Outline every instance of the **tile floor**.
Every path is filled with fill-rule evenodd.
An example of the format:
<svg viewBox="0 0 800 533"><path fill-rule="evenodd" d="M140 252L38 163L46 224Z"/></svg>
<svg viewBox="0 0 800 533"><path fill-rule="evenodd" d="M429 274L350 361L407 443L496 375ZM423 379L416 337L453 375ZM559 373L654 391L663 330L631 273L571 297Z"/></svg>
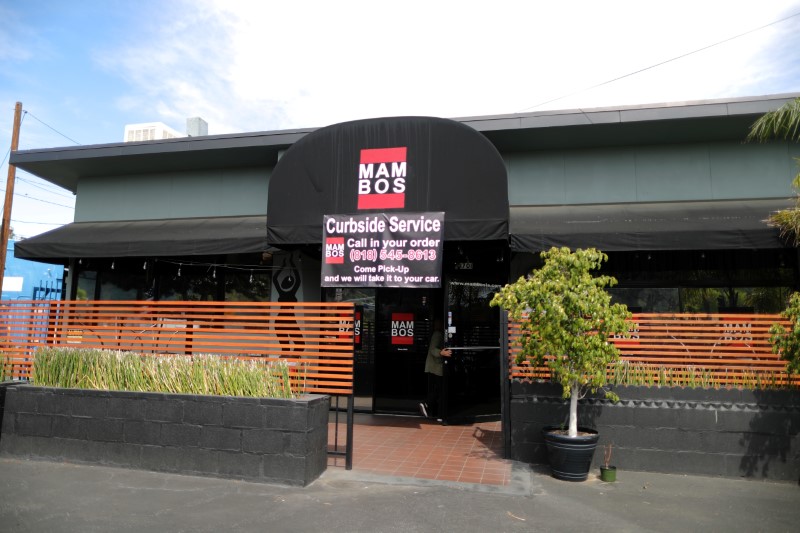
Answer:
<svg viewBox="0 0 800 533"><path fill-rule="evenodd" d="M511 462L502 458L502 433L499 421L447 426L419 417L404 417L355 414L353 470L373 474L495 485L509 485L511 473ZM345 467L345 457L329 456L328 467ZM340 415L339 434L340 446L345 442L346 428L344 422L345 417ZM329 444L333 444L335 425L332 421L329 430Z"/></svg>

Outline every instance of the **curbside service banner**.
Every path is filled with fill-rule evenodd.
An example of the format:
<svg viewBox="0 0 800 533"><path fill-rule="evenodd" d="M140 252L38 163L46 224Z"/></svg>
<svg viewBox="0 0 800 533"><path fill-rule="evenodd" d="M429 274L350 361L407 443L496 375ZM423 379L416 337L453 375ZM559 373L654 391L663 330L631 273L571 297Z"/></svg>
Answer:
<svg viewBox="0 0 800 533"><path fill-rule="evenodd" d="M324 215L321 283L322 287L388 287L441 288L442 255L444 228L444 212L426 212L422 213L382 213L347 215Z"/></svg>

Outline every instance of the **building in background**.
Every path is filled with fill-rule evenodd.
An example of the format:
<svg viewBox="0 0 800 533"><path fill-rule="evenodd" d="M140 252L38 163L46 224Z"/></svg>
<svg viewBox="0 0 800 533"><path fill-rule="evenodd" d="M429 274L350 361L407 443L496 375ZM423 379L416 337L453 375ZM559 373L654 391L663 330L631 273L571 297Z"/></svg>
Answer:
<svg viewBox="0 0 800 533"><path fill-rule="evenodd" d="M15 241L8 241L7 257L3 281L2 300L58 300L62 298L63 293L64 265L37 262L16 258L14 254Z"/></svg>
<svg viewBox="0 0 800 533"><path fill-rule="evenodd" d="M183 134L161 122L155 122L132 124L125 125L123 142L134 142L158 140L170 139L184 137L195 137L208 135L208 125L206 121L199 117L192 117L186 119L186 133Z"/></svg>
<svg viewBox="0 0 800 533"><path fill-rule="evenodd" d="M125 126L124 133L124 142L135 142L167 139L183 137L183 134L161 122L152 122L148 123L129 124Z"/></svg>

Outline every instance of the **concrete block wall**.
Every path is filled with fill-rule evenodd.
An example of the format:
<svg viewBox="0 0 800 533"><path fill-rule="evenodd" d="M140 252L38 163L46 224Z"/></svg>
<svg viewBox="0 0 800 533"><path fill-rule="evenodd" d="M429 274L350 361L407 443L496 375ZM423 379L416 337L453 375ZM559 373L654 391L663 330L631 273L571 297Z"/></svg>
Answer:
<svg viewBox="0 0 800 533"><path fill-rule="evenodd" d="M640 387L614 387L621 400L617 404L596 396L581 400L579 406L579 424L599 431L600 437L592 468L598 469L603 460L602 445L613 443L612 463L620 470L627 470L798 481L800 477L800 391L777 390L767 391ZM511 458L537 464L547 464L546 448L541 433L543 426L564 424L568 414L568 404L561 396L561 387L548 383L513 383L510 411Z"/></svg>
<svg viewBox="0 0 800 533"><path fill-rule="evenodd" d="M327 468L327 445L329 396L310 396L295 400L248 398L46 388L21 385L5 388L5 405L0 436L0 454L190 474L215 476L292 485L306 485L318 477Z"/></svg>

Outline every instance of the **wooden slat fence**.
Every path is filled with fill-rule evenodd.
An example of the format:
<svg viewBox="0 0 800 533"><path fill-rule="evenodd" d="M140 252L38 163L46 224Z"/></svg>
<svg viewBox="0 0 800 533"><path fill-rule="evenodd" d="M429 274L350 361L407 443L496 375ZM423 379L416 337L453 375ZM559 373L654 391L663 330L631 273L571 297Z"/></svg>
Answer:
<svg viewBox="0 0 800 533"><path fill-rule="evenodd" d="M786 384L790 378L785 371L786 364L772 350L769 340L769 327L778 321L788 327L788 322L778 315L732 314L670 314L640 313L633 316L630 329L631 339L611 338L621 351L621 363L608 370L610 380L621 383L698 385L703 386L740 386L753 388ZM515 340L520 336L520 325L509 321L509 375L511 379L547 379L550 371L545 367L534 367L526 363L518 365L514 362L520 349ZM791 376L792 384L800 384L799 376Z"/></svg>
<svg viewBox="0 0 800 533"><path fill-rule="evenodd" d="M325 303L141 301L13 301L0 304L0 359L4 362L6 376L25 379L30 377L37 348L45 346L106 349L135 352L145 355L182 355L211 354L264 361L283 360L290 363L293 382L301 392L351 396L353 390L354 308L353 303Z"/></svg>

